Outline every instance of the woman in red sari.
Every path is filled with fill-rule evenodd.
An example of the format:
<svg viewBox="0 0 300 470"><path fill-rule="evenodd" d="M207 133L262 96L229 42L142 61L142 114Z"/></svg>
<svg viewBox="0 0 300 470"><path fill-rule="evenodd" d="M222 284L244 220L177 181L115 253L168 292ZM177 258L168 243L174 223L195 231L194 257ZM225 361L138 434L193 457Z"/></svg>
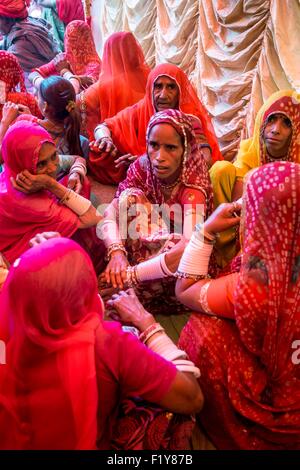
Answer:
<svg viewBox="0 0 300 470"><path fill-rule="evenodd" d="M116 322L102 322L103 310L97 289L97 280L91 263L85 252L73 241L63 238L56 238L30 249L19 258L11 268L1 296L0 338L6 342L6 365L0 367L0 448L14 450L20 449L79 450L96 449L96 442L99 449L110 449L113 431L117 435L113 441L124 444L134 442L142 448L145 429L129 429L124 421L119 428L116 418L121 399L138 396L171 411L188 415L201 409L203 398L195 377L199 372L189 360L178 360L187 356L172 344L150 314L145 312L132 294L124 294L113 302L118 305L120 318L132 319L143 335L139 341L133 334L124 332ZM149 450L160 444L173 414L164 412L149 430L145 438ZM167 346L168 353L172 355L172 363L154 351L154 338ZM153 407L144 405L143 424L149 423ZM171 449L185 441L176 439L171 445ZM135 424L132 416L129 423Z"/></svg>
<svg viewBox="0 0 300 470"><path fill-rule="evenodd" d="M2 118L2 110L4 102L10 102L28 107L31 113L37 117L41 117L41 114L39 110L38 105L34 96L26 91L24 79L24 74L20 66L17 58L11 53L4 51L0 51L0 85L2 81L4 84L3 89L1 85L0 113L0 121Z"/></svg>
<svg viewBox="0 0 300 470"><path fill-rule="evenodd" d="M184 71L172 64L160 64L151 71L148 78L145 97L134 105L126 108L115 116L109 119L95 129L95 142L91 143L91 151L89 159L90 170L100 182L108 184L121 182L126 177L126 165L118 165L117 156L128 154L139 156L145 153L146 147L146 131L150 118L155 112L170 108L179 110L193 118L193 126L199 144L204 154L208 150L207 160L211 162L223 159L219 149L218 142L208 113L198 97L195 90Z"/></svg>
<svg viewBox="0 0 300 470"><path fill-rule="evenodd" d="M64 42L65 48L65 52L59 54L50 62L34 70L30 77L30 79L37 88L36 80L39 81L39 77L45 78L51 75L56 75L63 74L64 78L70 79L71 83L75 86L77 94L81 87L85 88L86 80L89 85L98 80L101 69L101 61L97 53L91 29L84 21L76 20L68 24L65 34Z"/></svg>
<svg viewBox="0 0 300 470"><path fill-rule="evenodd" d="M147 79L150 69L146 63L142 49L132 33L128 32L118 32L109 36L104 45L101 72L99 80L85 91L82 91L79 97L79 102L84 129L90 140L94 140L94 130L98 123L117 114L121 110L137 102L144 97L145 93Z"/></svg>
<svg viewBox="0 0 300 470"><path fill-rule="evenodd" d="M209 245L214 238L216 233L238 222L239 217L234 217L238 203L223 204L204 224L204 244L199 238L199 232L194 234L180 262L177 290L178 298L191 308L201 313L193 314L181 335L180 346L186 350L191 358L201 369L200 383L206 398L204 410L199 418L217 448L226 449L300 449L300 370L295 349L300 338L300 264L299 260L300 246L300 168L298 164L286 162L278 162L265 165L251 172L247 178L243 199L242 223L241 228L243 254L240 272L214 280L207 279L207 264L211 249Z"/></svg>
<svg viewBox="0 0 300 470"><path fill-rule="evenodd" d="M184 237L188 238L196 222L205 219L212 211L212 192L206 163L198 148L193 128L193 119L180 111L168 109L155 114L150 120L147 131L147 153L130 165L125 182L120 183L115 198L107 210L99 235L103 238L110 259L102 279L106 284L101 286L123 287L123 283L128 281L133 269L133 279L139 278L136 288L145 305L154 313L170 313L170 303L173 299L172 313L182 312L182 306L176 300L174 294L174 274L184 247ZM125 225L127 229L125 236L121 233Z"/></svg>

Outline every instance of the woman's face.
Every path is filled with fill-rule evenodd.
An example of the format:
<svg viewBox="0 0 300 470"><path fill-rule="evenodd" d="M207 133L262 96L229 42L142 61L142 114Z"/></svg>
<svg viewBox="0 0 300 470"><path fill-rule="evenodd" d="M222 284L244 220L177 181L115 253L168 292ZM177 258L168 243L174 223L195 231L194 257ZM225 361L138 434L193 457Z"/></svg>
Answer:
<svg viewBox="0 0 300 470"><path fill-rule="evenodd" d="M57 150L53 144L49 143L44 143L41 148L37 164L37 169L36 174L40 175L45 174L54 178L56 178L59 162Z"/></svg>
<svg viewBox="0 0 300 470"><path fill-rule="evenodd" d="M279 159L287 155L292 135L292 125L290 119L284 115L279 113L275 113L267 118L267 123L264 130L264 140L266 144L267 150L269 155L275 158Z"/></svg>
<svg viewBox="0 0 300 470"><path fill-rule="evenodd" d="M177 84L174 80L167 76L159 76L155 81L153 87L153 96L154 106L157 111L161 111L167 109L178 109L179 101L179 89Z"/></svg>
<svg viewBox="0 0 300 470"><path fill-rule="evenodd" d="M184 149L181 138L174 128L169 124L163 123L153 126L149 134L147 150L151 161L154 173L158 178L166 183L173 183L179 175L181 171L181 166Z"/></svg>

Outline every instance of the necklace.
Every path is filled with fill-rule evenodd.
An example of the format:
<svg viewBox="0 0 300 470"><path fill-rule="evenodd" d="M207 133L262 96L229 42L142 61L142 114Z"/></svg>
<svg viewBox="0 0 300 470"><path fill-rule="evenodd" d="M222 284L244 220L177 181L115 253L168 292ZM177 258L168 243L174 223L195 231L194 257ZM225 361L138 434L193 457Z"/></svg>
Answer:
<svg viewBox="0 0 300 470"><path fill-rule="evenodd" d="M175 188L181 181L181 177L179 177L175 180L176 181L170 184L165 184L162 182L160 182L161 185L163 189L169 190Z"/></svg>

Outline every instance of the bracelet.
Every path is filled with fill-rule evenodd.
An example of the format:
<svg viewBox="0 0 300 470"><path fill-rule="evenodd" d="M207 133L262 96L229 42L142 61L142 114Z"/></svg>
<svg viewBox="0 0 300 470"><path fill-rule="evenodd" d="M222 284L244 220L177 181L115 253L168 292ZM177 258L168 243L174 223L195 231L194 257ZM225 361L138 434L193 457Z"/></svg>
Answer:
<svg viewBox="0 0 300 470"><path fill-rule="evenodd" d="M63 204L73 211L76 214L80 217L82 216L90 209L91 205L91 201L90 201L84 197L76 193L71 189L69 188L60 200L60 204Z"/></svg>
<svg viewBox="0 0 300 470"><path fill-rule="evenodd" d="M195 281L197 281L205 279L209 279L212 277L209 275L196 275L185 272L183 272L178 270L174 273L174 277L178 278L179 279L191 279Z"/></svg>
<svg viewBox="0 0 300 470"><path fill-rule="evenodd" d="M158 323L153 323L143 332L139 335L139 340L145 344L155 333L159 332L163 332L165 331L163 327Z"/></svg>
<svg viewBox="0 0 300 470"><path fill-rule="evenodd" d="M114 251L121 250L125 255L127 258L127 251L123 244L119 243L114 243L110 245L107 250L106 259L108 261L110 261L111 255Z"/></svg>
<svg viewBox="0 0 300 470"><path fill-rule="evenodd" d="M132 287L137 285L138 283L137 277L136 274L136 266L128 266L126 271L127 277L127 281L128 287Z"/></svg>

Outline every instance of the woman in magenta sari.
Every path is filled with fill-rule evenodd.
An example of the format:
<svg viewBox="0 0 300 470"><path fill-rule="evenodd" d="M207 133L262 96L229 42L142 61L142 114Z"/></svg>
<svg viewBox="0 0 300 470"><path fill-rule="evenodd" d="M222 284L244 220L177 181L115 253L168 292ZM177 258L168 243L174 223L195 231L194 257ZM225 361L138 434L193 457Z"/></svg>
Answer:
<svg viewBox="0 0 300 470"><path fill-rule="evenodd" d="M117 322L102 322L103 306L97 290L97 280L92 264L85 252L73 241L63 238L55 238L26 251L12 266L1 296L0 336L7 344L6 365L0 368L0 448L14 450L66 449L73 450L97 449L111 449L114 432L114 443L126 449L126 444L135 443L136 448L156 449L165 436L165 428L172 424L172 412L186 414L186 422L190 421L188 414L201 410L203 398L195 377L199 372L187 358L184 352L178 350L149 313L143 310L134 295L124 293L113 301L118 305L120 317L134 322L143 335L140 339L129 333L123 331ZM159 419L152 421L144 439L145 429L128 428L125 421L121 427L116 421L121 400L135 396L155 404L170 412L161 410ZM143 424L149 424L153 406L147 404L144 408ZM154 338L166 346L164 354L155 353ZM185 435L177 436L170 444L172 449L185 441ZM135 422L131 416L130 425Z"/></svg>
<svg viewBox="0 0 300 470"><path fill-rule="evenodd" d="M201 369L200 383L207 401L199 418L217 448L226 449L300 449L300 378L299 351L295 351L300 340L300 221L299 217L300 201L300 165L287 162L277 162L265 165L251 172L247 178L243 199L243 208L241 220L242 250L241 271L215 280L207 280L207 265L211 248L207 234L212 241L217 233L235 224L236 203L222 205L204 224L204 244L199 238L199 232L195 232L180 262L178 274L187 278L178 280L177 295L181 301L199 313L193 315L181 335L180 346L186 350L191 358Z"/></svg>
<svg viewBox="0 0 300 470"><path fill-rule="evenodd" d="M55 145L47 131L37 124L22 121L10 127L6 134L2 144L2 154L5 165L5 170L0 176L0 251L5 255L9 262L13 262L17 258L28 248L29 240L39 232L50 231L58 232L64 237L75 237L93 257L95 268L103 266L103 253L101 249L102 243L97 239L94 226L102 219L96 212L90 201L79 195L56 180L58 165L58 157ZM96 242L98 249L92 252Z"/></svg>

